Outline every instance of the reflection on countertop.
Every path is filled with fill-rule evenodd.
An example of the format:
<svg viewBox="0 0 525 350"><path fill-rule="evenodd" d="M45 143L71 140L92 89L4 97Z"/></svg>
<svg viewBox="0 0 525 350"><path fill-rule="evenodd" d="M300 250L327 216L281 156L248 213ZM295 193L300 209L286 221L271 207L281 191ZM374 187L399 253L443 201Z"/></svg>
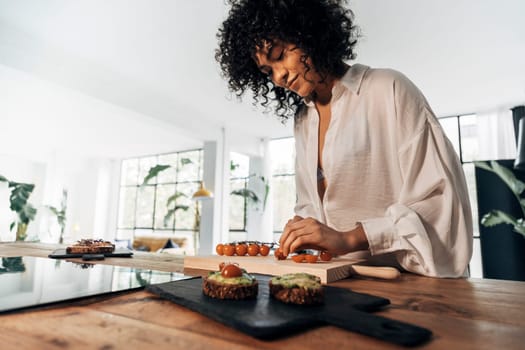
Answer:
<svg viewBox="0 0 525 350"><path fill-rule="evenodd" d="M191 278L180 273L95 264L83 263L81 264L69 261L34 257L3 257L0 269L0 313L10 312L19 309L40 306L51 303L115 292L142 288L147 285L167 282L177 280Z"/></svg>

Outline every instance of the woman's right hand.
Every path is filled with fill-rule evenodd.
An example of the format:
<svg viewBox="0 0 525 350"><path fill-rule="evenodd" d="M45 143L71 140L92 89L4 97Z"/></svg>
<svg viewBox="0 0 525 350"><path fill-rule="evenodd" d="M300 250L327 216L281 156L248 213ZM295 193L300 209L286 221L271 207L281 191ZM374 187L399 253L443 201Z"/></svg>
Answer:
<svg viewBox="0 0 525 350"><path fill-rule="evenodd" d="M282 253L286 256L291 253L298 250L307 249L325 250L334 255L340 255L355 251L368 249L368 242L365 234L360 224L353 230L346 232L339 232L321 223L313 218L304 218L296 216L287 222L284 229L279 242Z"/></svg>

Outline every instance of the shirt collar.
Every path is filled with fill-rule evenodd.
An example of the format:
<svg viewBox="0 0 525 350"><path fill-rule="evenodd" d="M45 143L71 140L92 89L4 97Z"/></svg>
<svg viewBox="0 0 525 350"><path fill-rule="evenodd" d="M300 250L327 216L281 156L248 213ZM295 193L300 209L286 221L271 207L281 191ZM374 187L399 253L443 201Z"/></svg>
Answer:
<svg viewBox="0 0 525 350"><path fill-rule="evenodd" d="M332 100L334 101L338 99L343 93L346 88L355 94L359 96L360 89L364 76L369 68L368 66L360 64L354 64L348 69L341 79L337 80L334 84L332 91ZM309 107L315 106L312 100L308 98L304 99L306 105Z"/></svg>

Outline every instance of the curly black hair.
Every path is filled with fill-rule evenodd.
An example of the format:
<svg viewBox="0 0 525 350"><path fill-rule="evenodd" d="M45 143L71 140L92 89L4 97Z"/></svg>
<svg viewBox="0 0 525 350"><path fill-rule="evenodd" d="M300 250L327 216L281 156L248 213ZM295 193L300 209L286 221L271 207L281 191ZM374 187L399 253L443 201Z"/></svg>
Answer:
<svg viewBox="0 0 525 350"><path fill-rule="evenodd" d="M345 7L346 0L229 0L230 8L229 14L217 33L219 43L215 57L220 65L223 77L227 80L229 89L240 98L248 88L253 93L254 105L260 103L267 111L273 104L277 116L284 122L291 117L298 115L304 103L302 98L293 92L277 86L272 82L269 76L261 72L253 59L256 47L263 47L263 42L278 39L295 45L303 50L318 71L338 77L343 76L345 69L344 60L355 58L354 48L359 34L352 11Z"/></svg>

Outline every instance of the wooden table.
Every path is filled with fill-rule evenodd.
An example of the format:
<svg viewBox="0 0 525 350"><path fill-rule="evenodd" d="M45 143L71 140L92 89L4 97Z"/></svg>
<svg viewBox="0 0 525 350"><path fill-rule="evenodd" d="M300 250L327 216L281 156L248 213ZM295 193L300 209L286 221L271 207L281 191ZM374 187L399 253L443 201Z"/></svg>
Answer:
<svg viewBox="0 0 525 350"><path fill-rule="evenodd" d="M202 315L162 299L145 291L136 291L107 298L92 298L79 303L64 303L52 309L22 312L0 316L0 345L2 349L68 349L85 348L108 349L150 349L254 349L400 349L401 347L329 326L320 327L282 339L271 341L258 340L225 326ZM525 283L521 282L479 279L434 279L403 273L398 281L389 281L355 278L338 281L330 285L389 298L392 304L378 314L429 328L434 334L434 338L420 349L523 349L525 342ZM106 259L102 263L178 272L183 270L183 258L167 254L137 253L132 259ZM46 257L51 251L60 246L34 243L0 243L0 256L31 256ZM187 274L203 274L203 271L186 271Z"/></svg>

